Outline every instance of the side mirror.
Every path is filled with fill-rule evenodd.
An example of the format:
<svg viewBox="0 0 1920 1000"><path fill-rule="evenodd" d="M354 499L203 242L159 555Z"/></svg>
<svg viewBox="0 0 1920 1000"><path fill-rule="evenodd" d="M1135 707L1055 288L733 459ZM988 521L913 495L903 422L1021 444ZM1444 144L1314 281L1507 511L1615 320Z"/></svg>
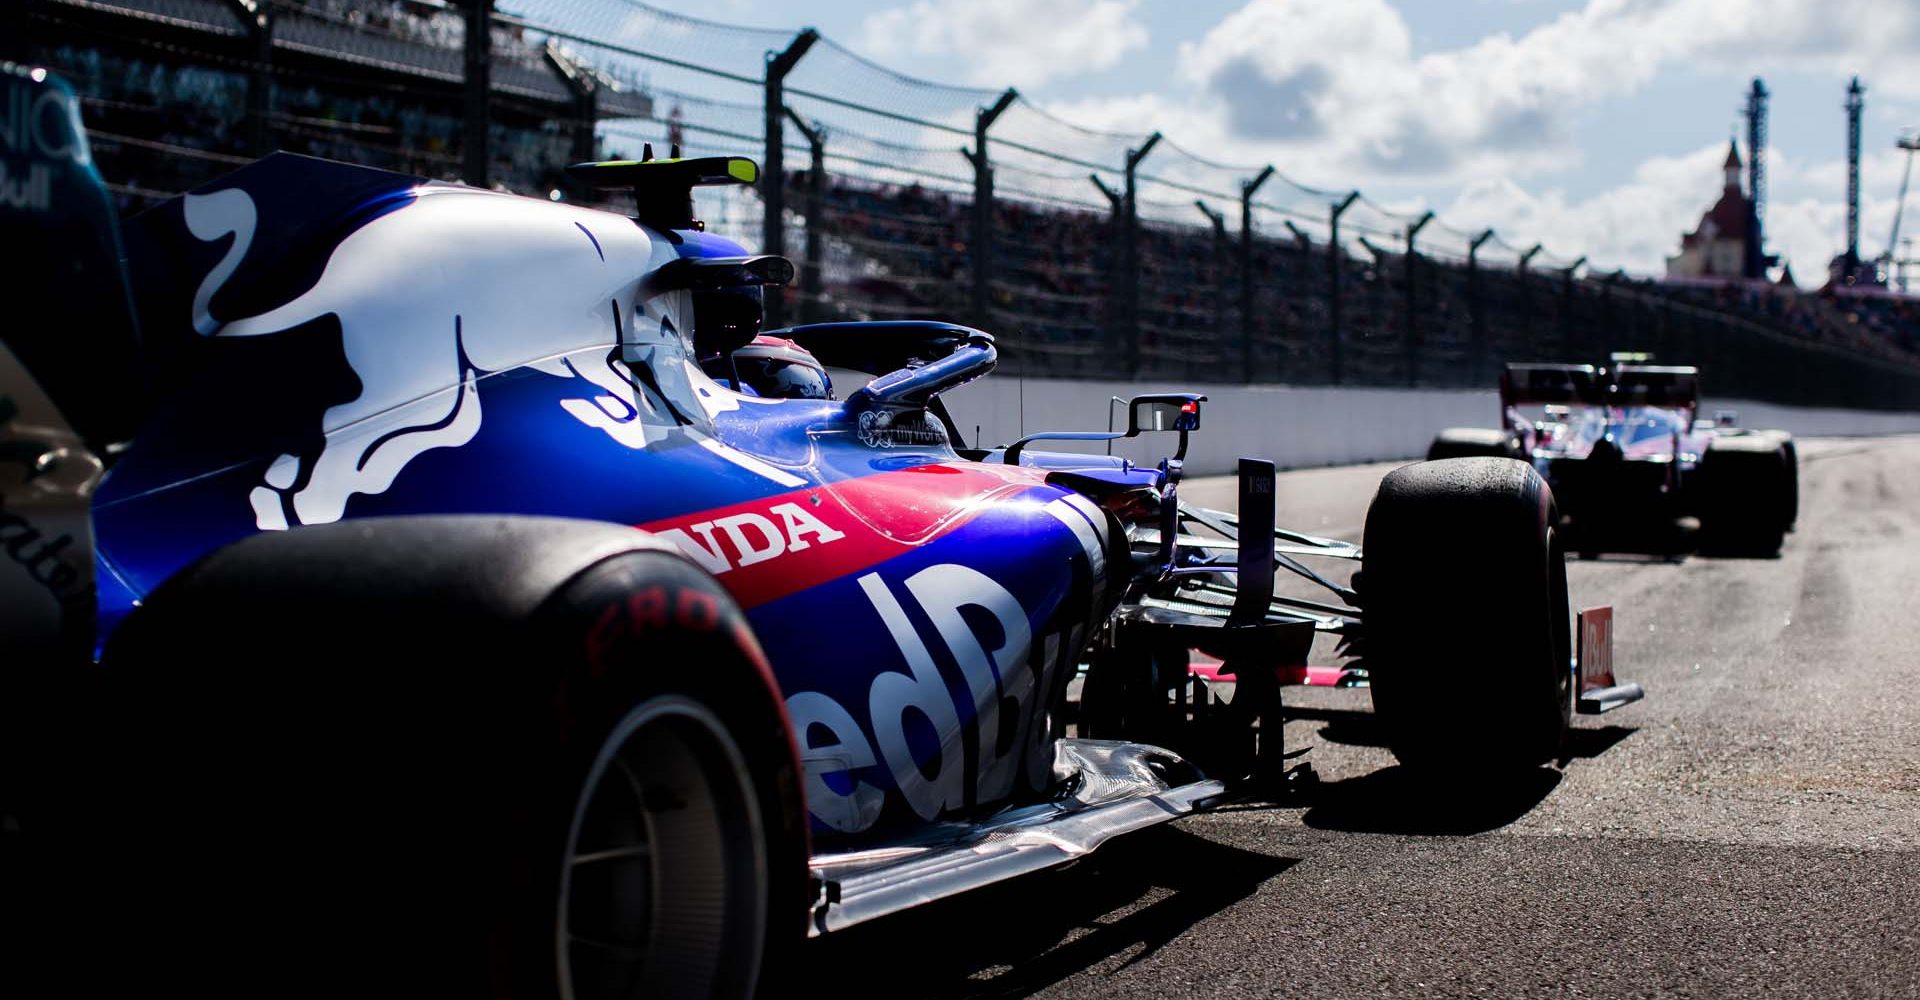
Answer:
<svg viewBox="0 0 1920 1000"><path fill-rule="evenodd" d="M1151 431L1166 431L1189 432L1201 429L1200 405L1207 397L1197 394L1152 394L1133 397L1129 402L1129 424L1128 437Z"/></svg>
<svg viewBox="0 0 1920 1000"><path fill-rule="evenodd" d="M1178 481L1180 464L1184 459L1188 444L1188 432L1200 429L1200 404L1208 398L1202 394L1174 393L1137 396L1128 401L1129 425L1125 432L1041 432L1028 435L1006 447L1001 461L1014 466L1022 449L1035 440L1111 441L1135 437L1146 431L1171 431L1180 433L1177 452L1161 466L1171 483ZM1173 537L1169 528L1168 538Z"/></svg>
<svg viewBox="0 0 1920 1000"><path fill-rule="evenodd" d="M1737 426L1737 412L1730 410L1715 411L1714 422L1717 426L1729 428Z"/></svg>

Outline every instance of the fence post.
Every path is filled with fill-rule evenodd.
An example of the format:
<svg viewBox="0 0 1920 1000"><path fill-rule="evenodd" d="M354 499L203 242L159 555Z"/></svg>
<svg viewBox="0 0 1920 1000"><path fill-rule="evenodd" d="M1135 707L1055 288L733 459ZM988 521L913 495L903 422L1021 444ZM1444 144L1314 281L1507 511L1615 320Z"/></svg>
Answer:
<svg viewBox="0 0 1920 1000"><path fill-rule="evenodd" d="M972 278L971 302L974 326L988 331L992 324L991 301L991 280L994 261L993 202L994 181L987 144L989 129L1019 95L1015 88L1008 88L992 106L978 109L976 115L974 149L965 152L975 172L974 196L972 210L970 247Z"/></svg>
<svg viewBox="0 0 1920 1000"><path fill-rule="evenodd" d="M1330 216L1329 260L1330 289L1329 294L1329 367L1331 383L1337 385L1343 383L1343 358L1341 288L1341 263L1342 251L1339 240L1339 219L1360 195L1356 190L1351 192L1341 201L1332 205Z"/></svg>
<svg viewBox="0 0 1920 1000"><path fill-rule="evenodd" d="M1537 243L1519 257L1516 271L1521 293L1521 338L1525 347L1532 349L1532 303L1531 288L1527 281L1531 259L1543 250L1543 245Z"/></svg>
<svg viewBox="0 0 1920 1000"><path fill-rule="evenodd" d="M806 224L805 258L801 271L801 301L799 310L801 322L816 322L820 319L822 288L822 253L824 217L824 148L826 129L818 123L809 124L790 108L785 108L785 116L795 124L809 144L810 158L805 210Z"/></svg>
<svg viewBox="0 0 1920 1000"><path fill-rule="evenodd" d="M482 188L490 187L491 22L494 0L467 0L464 51L464 85L466 112L463 146L464 178L469 185Z"/></svg>
<svg viewBox="0 0 1920 1000"><path fill-rule="evenodd" d="M1304 304L1310 294L1310 279L1308 271L1310 267L1312 243L1311 238L1307 233L1290 220L1283 220L1284 225L1294 238L1297 250L1300 256L1298 265L1295 269L1295 297Z"/></svg>
<svg viewBox="0 0 1920 1000"><path fill-rule="evenodd" d="M1420 349L1415 283L1417 275L1415 241L1419 232L1433 219L1435 213L1428 211L1408 226L1406 233L1405 278L1406 286L1406 322L1405 326L1404 363L1407 385L1411 387L1417 384L1417 378Z"/></svg>
<svg viewBox="0 0 1920 1000"><path fill-rule="evenodd" d="M1213 210L1203 200L1195 200L1194 205L1209 221L1213 237L1213 270L1216 289L1212 318L1214 339L1218 342L1223 340L1227 309L1224 292L1229 261L1228 240L1226 235L1224 214ZM1244 370L1245 380L1250 382L1254 380L1250 368Z"/></svg>
<svg viewBox="0 0 1920 1000"><path fill-rule="evenodd" d="M805 28L799 32L785 50L776 53L770 50L765 55L764 94L765 166L760 186L764 206L762 254L784 255L785 172L784 167L784 79L820 36L813 28ZM765 298L764 327L775 329L785 324L784 290L775 285L774 291Z"/></svg>
<svg viewBox="0 0 1920 1000"><path fill-rule="evenodd" d="M1617 271L1601 277L1601 315L1599 327L1602 336L1621 342L1621 326L1616 320L1616 311L1613 292L1615 284L1625 273L1621 271ZM1621 345L1632 350L1644 350L1643 346L1639 344L1629 335Z"/></svg>
<svg viewBox="0 0 1920 1000"><path fill-rule="evenodd" d="M274 144L271 117L272 106L271 89L273 55L272 32L274 24L269 5L263 0L233 0L246 24L246 29L252 45L251 68L248 75L247 108L249 148L255 156L263 156L273 151Z"/></svg>
<svg viewBox="0 0 1920 1000"><path fill-rule="evenodd" d="M1114 231L1113 245L1116 249L1110 261L1110 272L1107 291L1107 320L1110 336L1117 339L1125 337L1125 322L1121 314L1123 310L1122 283L1127 272L1125 257L1126 200L1123 193L1112 190L1097 175L1089 175L1091 181L1110 204Z"/></svg>
<svg viewBox="0 0 1920 1000"><path fill-rule="evenodd" d="M1124 218L1123 249L1125 264L1124 309L1124 329L1126 338L1127 378L1136 380L1141 373L1142 353L1140 318L1140 281L1138 247L1137 185L1136 178L1137 167L1161 139L1161 134L1156 131L1137 149L1129 150L1126 155L1124 177Z"/></svg>
<svg viewBox="0 0 1920 1000"><path fill-rule="evenodd" d="M591 70L567 57L559 47L550 41L545 49L544 58L562 84L573 95L575 116L570 155L571 160L577 163L595 160L598 154L595 130L597 115L599 80ZM592 188L583 184L574 184L572 193L581 197L590 194Z"/></svg>
<svg viewBox="0 0 1920 1000"><path fill-rule="evenodd" d="M1586 262L1587 258L1583 256L1564 269L1562 276L1562 291L1558 325L1561 339L1561 347L1564 352L1569 346L1566 342L1569 333L1573 328L1573 312L1574 272Z"/></svg>
<svg viewBox="0 0 1920 1000"><path fill-rule="evenodd" d="M1482 232L1469 243L1467 267L1469 313L1470 363L1469 383L1477 385L1485 382L1489 350L1486 335L1483 294L1477 259L1480 247L1494 236L1494 231L1489 229Z"/></svg>
<svg viewBox="0 0 1920 1000"><path fill-rule="evenodd" d="M1255 361L1255 322L1253 312L1254 301L1252 201L1256 192L1276 171L1272 165L1267 165L1253 178L1241 184L1240 270L1239 307L1241 326L1242 365L1248 381L1252 381Z"/></svg>

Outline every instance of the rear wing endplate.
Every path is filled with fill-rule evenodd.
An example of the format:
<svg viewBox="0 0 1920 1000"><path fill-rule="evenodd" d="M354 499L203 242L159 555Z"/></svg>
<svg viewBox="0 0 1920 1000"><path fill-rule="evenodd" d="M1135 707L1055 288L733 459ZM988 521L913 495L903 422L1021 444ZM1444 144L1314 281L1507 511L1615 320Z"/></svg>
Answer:
<svg viewBox="0 0 1920 1000"><path fill-rule="evenodd" d="M1613 617L1611 606L1581 610L1577 616L1576 680L1578 685L1577 709L1580 714L1600 714L1639 700L1644 697L1644 689L1636 682L1620 682L1613 673L1612 660Z"/></svg>

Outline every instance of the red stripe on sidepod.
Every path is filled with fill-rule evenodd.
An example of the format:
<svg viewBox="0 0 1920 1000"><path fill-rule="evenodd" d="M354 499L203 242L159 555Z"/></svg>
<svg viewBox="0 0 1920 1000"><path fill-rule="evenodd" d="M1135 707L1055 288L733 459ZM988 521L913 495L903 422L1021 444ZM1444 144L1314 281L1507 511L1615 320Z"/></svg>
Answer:
<svg viewBox="0 0 1920 1000"><path fill-rule="evenodd" d="M656 533L678 530L682 535L670 537L698 562L726 564L715 576L743 608L751 608L876 565L944 536L969 521L986 504L1007 499L1044 483L1043 472L1019 467L953 463L884 472L637 525L639 529ZM732 532L723 523L732 517Z"/></svg>

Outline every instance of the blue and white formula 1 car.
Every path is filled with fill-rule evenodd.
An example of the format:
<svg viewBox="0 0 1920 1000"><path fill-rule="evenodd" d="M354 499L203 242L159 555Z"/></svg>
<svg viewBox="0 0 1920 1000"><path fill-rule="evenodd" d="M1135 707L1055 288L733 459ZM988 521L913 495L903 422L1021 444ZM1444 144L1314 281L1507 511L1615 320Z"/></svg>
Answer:
<svg viewBox="0 0 1920 1000"><path fill-rule="evenodd" d="M1700 372L1692 366L1650 366L1644 354L1616 354L1607 366L1527 363L1508 364L1499 385L1503 429L1451 428L1437 435L1428 452L1429 460L1485 454L1529 460L1549 482L1577 551L1589 553L1618 548L1670 547L1676 540L1674 520L1688 515L1699 519L1701 540L1710 551L1763 555L1775 554L1797 518L1797 451L1786 431L1742 429L1727 411L1710 420L1698 418Z"/></svg>
<svg viewBox="0 0 1920 1000"><path fill-rule="evenodd" d="M1358 545L1273 531L1273 466L1244 462L1238 517L1180 503L1180 457L1202 418L1200 396L1138 397L1127 432L1177 435L1178 452L1155 469L1028 446L960 453L938 395L994 367L994 339L964 326L918 322L793 327L757 344L761 288L787 280L792 265L707 234L691 213L694 186L756 182L753 162L728 158L582 164L577 178L632 194L634 218L279 153L116 227L63 84L10 66L0 77L8 107L31 107L47 142L7 150L6 173L45 195L0 206L7 244L45 248L16 271L0 364L6 669L15 688L5 791L13 847L49 852L73 940L115 943L117 962L63 962L62 974L192 982L197 994L367 991L543 996L744 996L781 990L780 971L804 939L1083 855L1108 838L1283 784L1278 685L1322 632L1364 640L1378 713L1401 761L1460 784L1553 758L1574 710L1610 707L1637 693L1611 681L1605 615L1572 616L1552 497L1532 467L1503 458L1424 463L1388 475L1367 515L1364 586L1339 583L1300 560L1363 561ZM1189 697L1188 649L1215 655L1240 689L1229 703ZM1322 602L1275 596L1276 566L1326 588ZM812 357L840 378L753 378ZM1068 704L1069 681L1085 669L1085 698Z"/></svg>

